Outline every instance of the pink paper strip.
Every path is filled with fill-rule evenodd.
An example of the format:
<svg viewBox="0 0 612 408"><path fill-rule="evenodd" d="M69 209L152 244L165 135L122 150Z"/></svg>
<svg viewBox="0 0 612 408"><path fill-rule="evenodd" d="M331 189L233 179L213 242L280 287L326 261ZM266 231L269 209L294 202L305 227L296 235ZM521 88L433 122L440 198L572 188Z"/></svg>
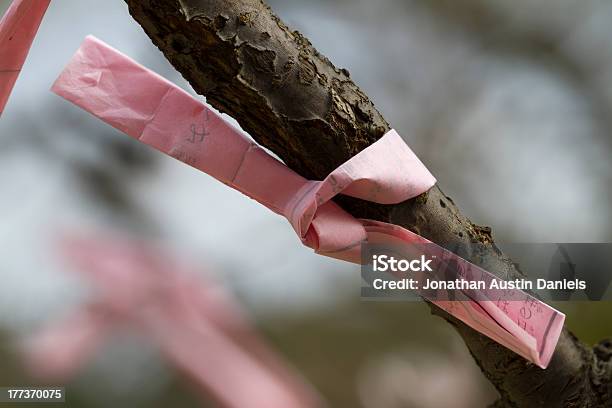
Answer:
<svg viewBox="0 0 612 408"><path fill-rule="evenodd" d="M1 116L10 94L15 84L26 58L36 33L41 23L43 17L51 0L14 0L0 22L0 116Z"/></svg>
<svg viewBox="0 0 612 408"><path fill-rule="evenodd" d="M357 220L330 200L339 193L383 204L399 203L427 191L437 182L397 133L393 130L334 171L323 181L307 181L264 151L200 102L176 86L93 37L88 37L54 85L53 91L127 134L210 175L249 196L287 218L303 243L320 254L360 264L361 243L403 244L430 243L426 239L398 226L370 220ZM432 301L470 326L544 368L549 362L561 332L565 315L525 293L522 300L500 305L492 301L474 301L467 297L464 302ZM489 273L441 248L444 255L455 259L475 275L493 277ZM532 314L528 322L523 317L527 307Z"/></svg>
<svg viewBox="0 0 612 408"><path fill-rule="evenodd" d="M64 256L82 273L86 274L97 290L98 298L61 322L55 323L40 332L26 350L28 365L32 372L55 381L72 377L108 336L111 329L123 326L135 328L158 346L172 364L189 378L203 395L210 396L224 407L235 408L251 407L260 408L312 408L324 405L317 393L293 370L286 365L265 343L253 329L234 301L222 287L203 277L197 271L168 252L150 244L115 237L99 238L78 238L64 242Z"/></svg>

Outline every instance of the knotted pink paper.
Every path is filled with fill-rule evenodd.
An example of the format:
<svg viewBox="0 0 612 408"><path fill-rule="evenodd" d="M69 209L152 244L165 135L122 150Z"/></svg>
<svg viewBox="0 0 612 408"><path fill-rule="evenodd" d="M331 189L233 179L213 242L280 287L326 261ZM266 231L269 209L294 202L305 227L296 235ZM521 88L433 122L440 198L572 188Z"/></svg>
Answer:
<svg viewBox="0 0 612 408"><path fill-rule="evenodd" d="M0 22L0 116L2 113L24 63L34 38L50 2L50 0L14 0Z"/></svg>
<svg viewBox="0 0 612 408"><path fill-rule="evenodd" d="M54 381L66 380L74 375L115 328L129 327L144 335L146 340L153 342L174 366L189 378L198 391L228 408L316 408L324 405L317 393L308 385L271 350L252 328L229 294L221 287L169 252L149 243L116 237L71 239L63 242L64 255L79 273L85 274L93 284L97 298L62 321L54 323L37 334L26 350L28 366L37 376Z"/></svg>
<svg viewBox="0 0 612 408"><path fill-rule="evenodd" d="M323 181L305 180L248 139L203 104L176 86L93 37L88 37L54 85L53 91L127 134L210 175L247 195L287 218L303 242L320 254L360 264L361 243L405 244L428 243L426 239L398 226L370 220L357 220L330 200L339 193L383 204L399 203L425 192L435 184L435 179L395 131L388 132L385 136L338 168ZM469 298L462 302L432 301L467 324L540 366L547 367L563 327L564 315L525 293L523 300L500 305L492 301L476 301ZM476 271L482 276L493 275L441 248L444 253ZM526 309L530 317L525 321Z"/></svg>

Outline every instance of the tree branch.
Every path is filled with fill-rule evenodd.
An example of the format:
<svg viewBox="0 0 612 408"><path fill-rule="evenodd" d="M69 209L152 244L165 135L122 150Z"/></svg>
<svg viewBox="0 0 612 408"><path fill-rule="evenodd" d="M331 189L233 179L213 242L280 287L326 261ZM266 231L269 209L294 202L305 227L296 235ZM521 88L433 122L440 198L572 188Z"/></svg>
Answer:
<svg viewBox="0 0 612 408"><path fill-rule="evenodd" d="M329 60L317 52L306 38L286 26L262 0L125 0L133 17L172 64L212 106L231 115L257 142L273 151L291 168L307 178L320 179L386 133L390 127L370 100L351 80L348 71L336 68ZM604 342L591 351L564 329L549 369L542 370L500 345L432 306L433 313L440 315L456 327L480 368L502 395L497 407L612 407L611 364L612 345ZM338 202L353 215L397 224L407 228L452 251L504 279L512 279L522 275L493 242L490 228L476 226L463 216L453 201L436 186L427 193L398 205L385 206L341 196Z"/></svg>

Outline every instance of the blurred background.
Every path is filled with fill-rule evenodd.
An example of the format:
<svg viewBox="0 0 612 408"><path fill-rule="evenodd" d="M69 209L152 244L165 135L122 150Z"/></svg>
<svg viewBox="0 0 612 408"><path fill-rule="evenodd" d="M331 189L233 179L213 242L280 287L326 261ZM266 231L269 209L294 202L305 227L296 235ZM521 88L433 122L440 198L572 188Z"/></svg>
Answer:
<svg viewBox="0 0 612 408"><path fill-rule="evenodd" d="M87 301L88 285L67 272L51 245L59 231L99 229L145 235L168 243L216 272L249 311L270 343L309 379L334 407L484 407L496 398L495 392L482 376L456 333L423 304L359 302L360 277L357 267L316 256L300 244L286 221L198 171L132 141L47 90L87 34L95 35L193 93L188 84L176 73L129 15L123 1L63 0L52 2L0 124L0 386L32 384L20 363L17 345L32 330ZM346 69L439 180L443 189L475 223L492 226L495 237L503 241L538 242L611 242L612 164L612 4L600 1L538 0L347 0L327 1L269 0L270 5L290 26L301 31L338 66ZM136 335L118 333L67 388L70 407L130 406L135 407L196 406L199 402L158 352ZM591 344L612 335L611 304L591 302L555 305L568 315L567 325L584 341ZM1 14L11 2L0 0Z"/></svg>

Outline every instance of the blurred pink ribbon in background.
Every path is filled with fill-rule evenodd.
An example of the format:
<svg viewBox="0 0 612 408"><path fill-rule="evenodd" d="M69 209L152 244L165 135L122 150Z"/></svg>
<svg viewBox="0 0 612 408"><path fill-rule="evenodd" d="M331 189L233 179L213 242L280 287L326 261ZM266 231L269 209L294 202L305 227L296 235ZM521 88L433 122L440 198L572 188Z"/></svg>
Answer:
<svg viewBox="0 0 612 408"><path fill-rule="evenodd" d="M23 66L32 43L51 0L14 0L0 22L0 117L2 113Z"/></svg>
<svg viewBox="0 0 612 408"><path fill-rule="evenodd" d="M320 254L355 263L361 263L361 244L365 242L378 244L407 245L431 242L400 226L371 220L357 219L330 200L339 193L382 204L399 203L424 193L436 183L435 179L397 133L393 130L336 169L323 181L307 181L247 138L205 105L178 87L90 35L85 41L53 86L53 91L128 135L204 172L261 203L273 211L287 218L303 243ZM526 293L519 291L520 300L501 303L491 300L474 300L464 294L454 298L466 300L458 302L429 299L434 303L470 326L543 368L548 365L562 329L565 315ZM438 246L441 255L453 259L474 275L493 280L494 275Z"/></svg>
<svg viewBox="0 0 612 408"><path fill-rule="evenodd" d="M28 369L39 378L64 381L75 375L76 371L85 363L113 330L123 327L134 328L157 346L172 364L191 381L202 394L229 408L300 408L324 406L320 397L301 377L275 354L256 333L235 302L224 289L172 254L152 244L115 237L67 239L62 246L65 258L94 284L97 296L93 301L63 320L51 324L33 337L26 348L26 361Z"/></svg>

